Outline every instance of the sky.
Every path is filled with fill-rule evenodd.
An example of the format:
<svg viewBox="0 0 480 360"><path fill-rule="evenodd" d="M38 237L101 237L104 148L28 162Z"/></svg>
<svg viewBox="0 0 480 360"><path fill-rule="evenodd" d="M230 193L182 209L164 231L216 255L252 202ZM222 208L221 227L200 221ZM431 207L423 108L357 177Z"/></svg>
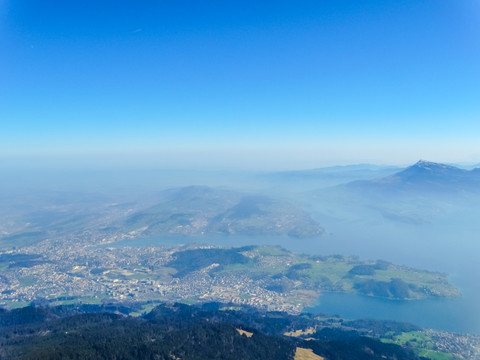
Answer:
<svg viewBox="0 0 480 360"><path fill-rule="evenodd" d="M147 0L143 1L53 0L0 0L0 162L81 166L129 166L177 168L299 169L349 163L410 164L421 158L441 162L480 162L480 0L407 0L217 1Z"/></svg>

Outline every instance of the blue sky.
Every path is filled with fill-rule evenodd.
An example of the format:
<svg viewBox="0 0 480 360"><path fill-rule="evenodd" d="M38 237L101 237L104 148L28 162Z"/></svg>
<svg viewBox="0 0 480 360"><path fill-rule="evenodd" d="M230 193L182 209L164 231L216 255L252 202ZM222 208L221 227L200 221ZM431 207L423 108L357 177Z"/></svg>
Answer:
<svg viewBox="0 0 480 360"><path fill-rule="evenodd" d="M477 0L375 1L352 0L280 1L100 1L0 0L0 157L4 159L62 159L96 163L135 164L158 167L308 168L326 165L365 162L407 164L421 158L439 161L480 162L480 4Z"/></svg>

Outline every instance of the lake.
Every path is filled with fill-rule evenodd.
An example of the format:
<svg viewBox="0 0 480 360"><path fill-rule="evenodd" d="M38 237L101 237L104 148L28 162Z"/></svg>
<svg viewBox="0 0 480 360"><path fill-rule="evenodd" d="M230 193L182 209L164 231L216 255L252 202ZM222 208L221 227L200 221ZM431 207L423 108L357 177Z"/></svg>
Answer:
<svg viewBox="0 0 480 360"><path fill-rule="evenodd" d="M457 231L454 245L445 240L451 235L449 230L432 224L430 229L400 226L393 229L391 224L387 224L384 228L377 226L374 234L363 231L358 224L345 225L340 223L335 224L331 223L329 227L333 232L319 238L311 239L294 239L286 237L218 236L176 237L157 237L127 240L107 246L147 246L188 244L197 243L233 247L251 245L279 245L291 251L299 253L327 255L334 254L359 256L365 260L381 259L426 270L447 272L453 284L460 288L463 297L452 299L436 299L403 301L384 299L345 293L325 293L318 300L316 304L306 310L314 313L335 314L348 318L370 318L408 322L424 327L454 332L480 334L480 297L479 268L477 264L478 252L470 240L478 235L466 230L459 241Z"/></svg>
<svg viewBox="0 0 480 360"><path fill-rule="evenodd" d="M354 319L367 318L385 320L392 320L411 323L422 327L460 333L480 333L478 318L469 314L478 311L478 307L467 298L453 299L435 299L406 301L400 300L391 300L347 293L325 293L320 297L315 305L304 310L308 312L324 314L338 315L345 318Z"/></svg>

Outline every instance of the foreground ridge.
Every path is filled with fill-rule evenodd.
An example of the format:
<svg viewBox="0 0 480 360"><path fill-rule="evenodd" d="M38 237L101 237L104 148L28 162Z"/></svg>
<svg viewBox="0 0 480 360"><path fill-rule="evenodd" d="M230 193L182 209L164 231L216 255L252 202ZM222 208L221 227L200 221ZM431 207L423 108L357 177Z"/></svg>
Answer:
<svg viewBox="0 0 480 360"><path fill-rule="evenodd" d="M409 324L384 321L365 320L353 321L333 317L304 314L297 316L276 312L262 312L250 307L240 307L230 304L208 303L201 306L190 306L178 303L161 305L139 317L132 317L140 303L131 308L120 304L101 306L64 306L52 308L30 307L0 313L0 344L0 357L4 359L23 359L46 358L50 359L75 358L133 359L138 358L173 359L305 359L307 355L312 359L395 359L399 360L436 359L440 357L459 356L470 359L479 359L480 338L466 335L458 335L425 330ZM408 347L403 339L413 340Z"/></svg>

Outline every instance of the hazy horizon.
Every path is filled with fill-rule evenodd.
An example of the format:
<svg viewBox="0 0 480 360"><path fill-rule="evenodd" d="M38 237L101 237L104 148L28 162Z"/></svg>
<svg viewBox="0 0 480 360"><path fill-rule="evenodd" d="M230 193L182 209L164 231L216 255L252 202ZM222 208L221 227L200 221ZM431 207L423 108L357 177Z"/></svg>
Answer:
<svg viewBox="0 0 480 360"><path fill-rule="evenodd" d="M202 172L252 173L294 171L304 171L336 167L367 166L392 167L405 168L413 165L419 161L426 161L460 167L473 168L480 164L480 161L451 161L421 157L414 158L410 161L371 161L367 159L356 161L338 161L327 159L313 161L297 161L293 159L289 162L282 161L278 162L273 160L267 165L252 162L245 158L243 162L233 158L229 161L219 162L214 160L207 163L201 163L195 162L190 155L190 162L164 162L148 157L133 156L129 154L108 157L98 154L94 156L58 156L54 157L36 156L6 156L0 157L0 165L4 171L66 171L70 172L113 171L156 171L179 172L185 171Z"/></svg>

